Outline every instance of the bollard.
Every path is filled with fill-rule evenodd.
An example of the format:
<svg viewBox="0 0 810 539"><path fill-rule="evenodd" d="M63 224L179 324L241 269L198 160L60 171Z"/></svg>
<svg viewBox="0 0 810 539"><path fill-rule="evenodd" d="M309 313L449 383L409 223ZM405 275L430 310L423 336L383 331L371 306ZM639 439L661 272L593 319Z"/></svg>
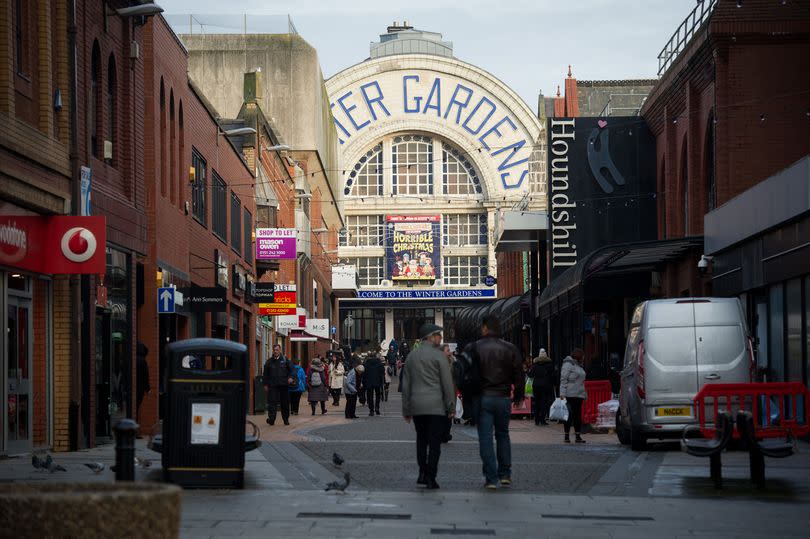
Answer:
<svg viewBox="0 0 810 539"><path fill-rule="evenodd" d="M134 481L135 472L135 440L139 425L132 419L126 418L117 422L114 428L116 445L115 449L116 455L116 468L115 477L116 481Z"/></svg>

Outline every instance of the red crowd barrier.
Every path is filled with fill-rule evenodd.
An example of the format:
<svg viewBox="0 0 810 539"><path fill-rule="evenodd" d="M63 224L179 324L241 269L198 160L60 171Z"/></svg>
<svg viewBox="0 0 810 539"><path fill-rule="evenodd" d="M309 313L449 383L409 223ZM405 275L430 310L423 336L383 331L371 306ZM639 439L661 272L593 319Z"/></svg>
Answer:
<svg viewBox="0 0 810 539"><path fill-rule="evenodd" d="M604 402L611 400L612 396L612 390L610 382L606 380L585 381L585 387L587 394L587 398L584 402L582 408L582 420L583 424L591 424L595 423L598 416L598 405Z"/></svg>
<svg viewBox="0 0 810 539"><path fill-rule="evenodd" d="M722 410L729 412L734 419L738 411L747 411L753 414L757 438L784 438L789 435L796 437L806 436L810 431L810 425L807 420L810 415L810 392L805 385L799 382L772 382L768 383L711 384L704 385L694 399L694 408L699 427L704 437L710 438L714 436L718 413ZM735 428L734 437L739 439L739 434Z"/></svg>

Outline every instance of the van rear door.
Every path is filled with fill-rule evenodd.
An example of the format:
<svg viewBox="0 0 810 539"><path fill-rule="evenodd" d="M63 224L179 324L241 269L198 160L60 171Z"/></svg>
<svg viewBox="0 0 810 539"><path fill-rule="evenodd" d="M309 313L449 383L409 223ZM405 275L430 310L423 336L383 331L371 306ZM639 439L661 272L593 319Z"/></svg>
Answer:
<svg viewBox="0 0 810 539"><path fill-rule="evenodd" d="M697 380L698 390L708 383L745 383L750 381L750 360L747 349L747 338L744 319L739 302L736 298L713 298L694 303L695 314L697 357Z"/></svg>
<svg viewBox="0 0 810 539"><path fill-rule="evenodd" d="M646 395L645 403L651 419L663 419L666 423L671 415L681 419L692 416L691 404L698 387L695 375L696 356L694 316L693 304L679 302L652 302L648 305L644 339L645 353L643 361Z"/></svg>

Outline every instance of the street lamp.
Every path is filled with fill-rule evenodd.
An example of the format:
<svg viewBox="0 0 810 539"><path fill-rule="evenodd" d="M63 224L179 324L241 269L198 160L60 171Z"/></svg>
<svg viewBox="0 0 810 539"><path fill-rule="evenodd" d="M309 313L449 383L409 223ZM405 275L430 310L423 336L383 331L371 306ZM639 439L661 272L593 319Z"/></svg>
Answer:
<svg viewBox="0 0 810 539"><path fill-rule="evenodd" d="M251 135L256 134L256 129L249 127L242 127L226 130L220 129L219 134L227 137L238 136Z"/></svg>

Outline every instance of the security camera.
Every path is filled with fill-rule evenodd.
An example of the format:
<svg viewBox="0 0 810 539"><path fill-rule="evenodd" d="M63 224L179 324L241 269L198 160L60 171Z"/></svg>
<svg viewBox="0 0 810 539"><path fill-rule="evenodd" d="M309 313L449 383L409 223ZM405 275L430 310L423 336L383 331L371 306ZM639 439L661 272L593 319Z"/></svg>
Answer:
<svg viewBox="0 0 810 539"><path fill-rule="evenodd" d="M698 271L701 276L705 275L710 270L712 259L713 261L713 256L702 255L697 265Z"/></svg>

